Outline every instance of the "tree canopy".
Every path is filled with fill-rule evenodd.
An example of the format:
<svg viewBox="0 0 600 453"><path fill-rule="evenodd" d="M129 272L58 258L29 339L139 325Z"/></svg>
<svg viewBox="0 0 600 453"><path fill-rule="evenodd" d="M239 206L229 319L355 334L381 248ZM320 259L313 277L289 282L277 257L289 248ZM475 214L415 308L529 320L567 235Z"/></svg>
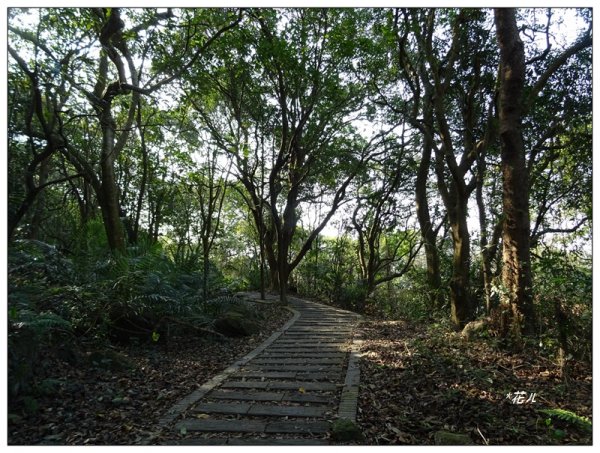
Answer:
<svg viewBox="0 0 600 453"><path fill-rule="evenodd" d="M590 9L488 9L188 8L9 8L8 13L8 248L36 240L51 245L70 259L110 259L147 248L158 250L179 269L201 272L202 300L223 289L270 288L284 301L291 290L343 303L357 310L389 313L407 306L406 295L426 309L446 313L458 330L482 314L496 319L505 337L531 331L545 323L544 290L536 286L538 268L548 255L589 264L592 220L591 71L592 22Z"/></svg>

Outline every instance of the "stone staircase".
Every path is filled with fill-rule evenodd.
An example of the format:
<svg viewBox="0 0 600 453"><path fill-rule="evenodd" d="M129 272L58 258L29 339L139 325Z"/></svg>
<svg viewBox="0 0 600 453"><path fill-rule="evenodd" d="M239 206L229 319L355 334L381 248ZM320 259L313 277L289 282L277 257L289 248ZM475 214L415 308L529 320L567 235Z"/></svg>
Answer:
<svg viewBox="0 0 600 453"><path fill-rule="evenodd" d="M183 445L329 445L331 423L340 417L354 419L356 411L356 400L358 393L358 367L355 357L351 356L353 333L360 316L350 312L295 298L289 298L295 317L258 348L174 407L162 424L180 435L168 444Z"/></svg>

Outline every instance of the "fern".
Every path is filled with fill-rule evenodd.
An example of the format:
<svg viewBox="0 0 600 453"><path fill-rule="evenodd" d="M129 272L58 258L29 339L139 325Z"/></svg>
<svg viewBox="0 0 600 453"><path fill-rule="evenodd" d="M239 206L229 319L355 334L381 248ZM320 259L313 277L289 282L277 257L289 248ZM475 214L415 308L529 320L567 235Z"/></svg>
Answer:
<svg viewBox="0 0 600 453"><path fill-rule="evenodd" d="M30 329L35 336L40 336L51 330L59 330L71 332L72 328L71 323L53 312L46 312L38 313L26 309L17 311L17 321L12 324L17 329Z"/></svg>
<svg viewBox="0 0 600 453"><path fill-rule="evenodd" d="M543 409L539 411L545 414L563 421L571 425L577 426L586 431L591 432L592 430L592 422L586 417L580 416L570 411L558 408L554 409Z"/></svg>

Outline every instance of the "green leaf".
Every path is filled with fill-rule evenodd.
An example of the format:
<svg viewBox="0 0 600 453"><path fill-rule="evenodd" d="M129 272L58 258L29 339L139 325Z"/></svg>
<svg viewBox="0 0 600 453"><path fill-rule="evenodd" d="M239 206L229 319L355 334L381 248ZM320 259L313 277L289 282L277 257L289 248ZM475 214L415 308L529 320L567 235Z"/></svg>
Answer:
<svg viewBox="0 0 600 453"><path fill-rule="evenodd" d="M584 417L578 415L573 412L566 410L557 408L555 409L544 409L540 410L540 412L557 418L572 425L577 426L585 430L590 431L592 430L592 423L588 418ZM548 424L549 419L548 418L545 423Z"/></svg>
<svg viewBox="0 0 600 453"><path fill-rule="evenodd" d="M152 341L154 342L158 342L159 338L160 338L160 334L158 332L154 331L152 333Z"/></svg>

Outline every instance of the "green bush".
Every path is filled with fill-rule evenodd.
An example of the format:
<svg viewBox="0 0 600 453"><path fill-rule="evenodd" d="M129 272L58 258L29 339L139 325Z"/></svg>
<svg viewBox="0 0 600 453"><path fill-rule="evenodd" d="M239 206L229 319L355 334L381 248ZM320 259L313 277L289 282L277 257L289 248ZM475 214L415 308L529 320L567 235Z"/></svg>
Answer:
<svg viewBox="0 0 600 453"><path fill-rule="evenodd" d="M577 358L591 362L592 354L592 293L593 287L591 265L586 258L573 253L569 254L546 248L541 254L536 256L532 263L533 269L536 308L539 316L540 342L543 351L554 353L561 343L561 336L566 336L567 341L566 348L569 354Z"/></svg>

